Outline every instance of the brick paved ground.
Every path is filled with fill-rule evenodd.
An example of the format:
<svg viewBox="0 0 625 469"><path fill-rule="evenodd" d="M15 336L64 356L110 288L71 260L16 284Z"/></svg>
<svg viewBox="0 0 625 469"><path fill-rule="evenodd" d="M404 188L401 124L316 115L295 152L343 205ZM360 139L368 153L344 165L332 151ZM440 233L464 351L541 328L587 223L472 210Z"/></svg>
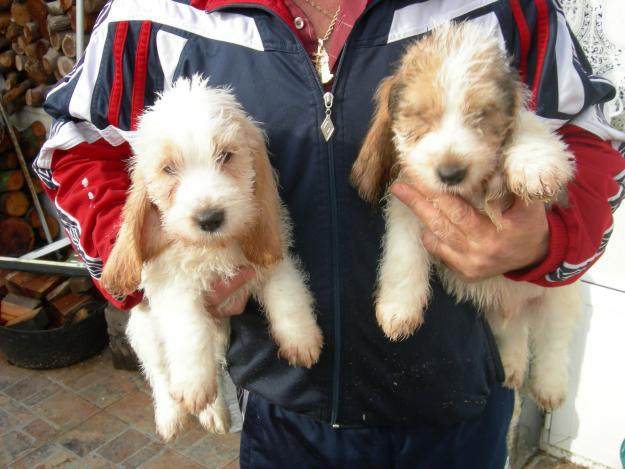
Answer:
<svg viewBox="0 0 625 469"><path fill-rule="evenodd" d="M190 423L187 431L174 441L166 445L155 435L152 405L147 386L138 373L116 370L112 367L110 351L106 351L84 363L63 369L42 371L27 370L11 366L0 353L0 467L13 469L50 468L116 468L177 469L210 468L238 469L239 435L235 434L221 437L208 434L195 423Z"/></svg>

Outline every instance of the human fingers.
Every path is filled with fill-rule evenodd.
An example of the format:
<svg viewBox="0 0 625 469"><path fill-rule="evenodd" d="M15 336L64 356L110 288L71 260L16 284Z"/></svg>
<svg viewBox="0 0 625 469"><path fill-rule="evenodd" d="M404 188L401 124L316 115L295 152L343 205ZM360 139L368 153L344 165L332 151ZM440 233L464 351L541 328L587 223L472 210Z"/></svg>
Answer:
<svg viewBox="0 0 625 469"><path fill-rule="evenodd" d="M247 266L241 268L237 274L231 278L217 281L212 287L212 291L208 292L205 296L205 301L209 307L216 307L220 305L255 276L255 272L253 268Z"/></svg>

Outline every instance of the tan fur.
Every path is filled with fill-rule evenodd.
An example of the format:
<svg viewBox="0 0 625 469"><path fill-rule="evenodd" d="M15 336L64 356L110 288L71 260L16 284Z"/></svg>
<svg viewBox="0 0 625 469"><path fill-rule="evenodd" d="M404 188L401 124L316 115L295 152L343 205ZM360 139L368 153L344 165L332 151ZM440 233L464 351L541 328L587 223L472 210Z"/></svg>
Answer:
<svg viewBox="0 0 625 469"><path fill-rule="evenodd" d="M282 237L280 232L281 206L277 188L277 179L267 154L264 140L262 134L253 128L254 135L253 139L254 165L255 176L254 185L254 197L259 211L254 224L240 241L244 255L250 262L264 268L270 267L283 259Z"/></svg>
<svg viewBox="0 0 625 469"><path fill-rule="evenodd" d="M141 181L137 181L133 171L131 188L122 214L122 223L114 246L104 268L100 281L106 290L117 297L122 297L132 293L138 289L141 281L141 270L144 262L156 255L160 249L161 230L156 209L149 200L145 186Z"/></svg>
<svg viewBox="0 0 625 469"><path fill-rule="evenodd" d="M392 179L395 150L392 140L391 119L391 95L393 86L397 82L393 77L383 81L378 89L376 96L377 105L374 119L366 136L360 152L352 168L351 175L351 180L363 199L372 204L377 203L387 184Z"/></svg>

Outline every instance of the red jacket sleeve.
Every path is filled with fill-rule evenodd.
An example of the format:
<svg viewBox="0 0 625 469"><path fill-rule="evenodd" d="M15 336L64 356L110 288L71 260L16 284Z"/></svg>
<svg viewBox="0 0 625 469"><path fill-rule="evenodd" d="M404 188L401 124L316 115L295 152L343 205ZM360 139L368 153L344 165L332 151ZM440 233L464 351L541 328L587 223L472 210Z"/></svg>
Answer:
<svg viewBox="0 0 625 469"><path fill-rule="evenodd" d="M104 8L83 58L76 66L47 96L45 110L55 118L50 134L33 166L43 183L59 214L59 218L75 249L85 262L95 283L109 301L121 309L129 309L140 301L141 295L137 293L122 300L112 298L98 283L102 269L109 256L118 231L123 207L130 182L126 165L131 153L130 144L137 116L145 106L152 104L163 72L159 60L149 60L151 54L156 54L155 35L150 21L134 22L109 20Z"/></svg>
<svg viewBox="0 0 625 469"><path fill-rule="evenodd" d="M571 283L579 279L587 269L591 267L602 254L612 231L613 218L612 213L625 195L623 184L625 180L625 160L621 154L614 149L610 143L579 127L567 124L558 131L575 156L576 166L576 178L568 187L568 207L554 206L548 214L550 241L548 257L539 265L527 271L507 274L510 279L528 281L544 286L557 286Z"/></svg>

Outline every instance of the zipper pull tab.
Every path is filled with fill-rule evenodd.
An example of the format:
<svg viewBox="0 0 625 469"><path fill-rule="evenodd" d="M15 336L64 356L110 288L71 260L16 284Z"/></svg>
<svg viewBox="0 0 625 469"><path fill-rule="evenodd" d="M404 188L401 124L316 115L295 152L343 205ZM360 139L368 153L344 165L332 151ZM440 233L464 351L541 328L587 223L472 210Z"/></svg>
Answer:
<svg viewBox="0 0 625 469"><path fill-rule="evenodd" d="M325 112L326 116L320 127L323 137L327 143L332 137L335 131L335 127L332 121L331 117L334 95L330 92L325 92L324 97Z"/></svg>

